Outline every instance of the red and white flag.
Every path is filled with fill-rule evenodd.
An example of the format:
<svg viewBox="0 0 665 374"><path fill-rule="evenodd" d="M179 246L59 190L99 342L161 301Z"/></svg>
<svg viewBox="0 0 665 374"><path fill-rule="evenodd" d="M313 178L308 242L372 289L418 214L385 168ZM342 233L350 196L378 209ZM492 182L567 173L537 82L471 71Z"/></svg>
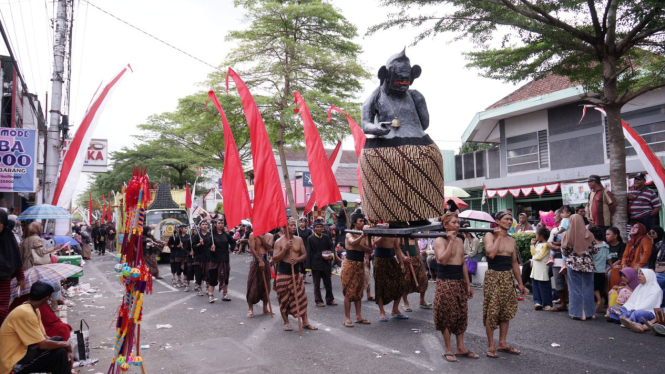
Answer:
<svg viewBox="0 0 665 374"><path fill-rule="evenodd" d="M335 174L340 163L343 150L342 149L342 141L340 140L328 159L328 162L333 173ZM304 214L308 214L313 208L316 201L315 197L316 191L313 191L308 201L304 210Z"/></svg>
<svg viewBox="0 0 665 374"><path fill-rule="evenodd" d="M487 194L486 191L486 187L484 183L483 186L483 190L482 195L481 206L485 204L486 202L486 198Z"/></svg>
<svg viewBox="0 0 665 374"><path fill-rule="evenodd" d="M130 65L128 65L119 72L109 84L107 84L94 102L89 108L70 145L65 155L61 166L58 180L51 204L68 210L77 184L80 177L88 146L96 128L99 123L99 114L104 108L108 98L118 82L125 76L128 71L132 71Z"/></svg>
<svg viewBox="0 0 665 374"><path fill-rule="evenodd" d="M624 137L629 142L636 152L645 169L652 179L658 190L660 197L665 193L665 169L646 141L628 124L625 121L621 120ZM605 110L593 105L584 105L582 120L586 112L587 106L595 109L606 115Z"/></svg>
<svg viewBox="0 0 665 374"><path fill-rule="evenodd" d="M317 129L312 119L306 103L299 92L297 90L294 94L295 101L299 108L293 111L299 112L303 121L308 165L312 180L313 188L316 192L316 205L322 206L341 201L342 199L335 177L329 164L323 144Z"/></svg>

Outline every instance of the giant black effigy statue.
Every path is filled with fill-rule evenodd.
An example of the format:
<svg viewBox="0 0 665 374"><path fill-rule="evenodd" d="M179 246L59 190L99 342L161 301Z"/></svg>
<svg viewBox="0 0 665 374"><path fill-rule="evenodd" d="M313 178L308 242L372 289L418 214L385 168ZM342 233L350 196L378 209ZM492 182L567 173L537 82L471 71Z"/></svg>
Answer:
<svg viewBox="0 0 665 374"><path fill-rule="evenodd" d="M362 129L368 136L360 158L363 204L364 210L370 221L390 222L392 227L400 227L428 224L427 219L443 215L445 205L443 193L443 164L441 152L425 131L429 126L429 116L425 99L418 91L408 89L414 80L420 76L422 69L417 65L412 66L404 50L388 59L386 65L380 68L378 74L380 85L365 102L362 109Z"/></svg>

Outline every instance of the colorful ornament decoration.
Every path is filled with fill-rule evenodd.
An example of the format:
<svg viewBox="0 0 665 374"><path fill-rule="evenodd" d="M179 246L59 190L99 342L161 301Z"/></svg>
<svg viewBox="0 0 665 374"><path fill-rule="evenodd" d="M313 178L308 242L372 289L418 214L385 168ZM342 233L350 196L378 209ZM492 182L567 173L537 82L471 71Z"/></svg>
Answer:
<svg viewBox="0 0 665 374"><path fill-rule="evenodd" d="M123 237L120 253L116 258L119 263L114 266L115 271L121 274L120 279L125 290L122 304L119 308L116 320L116 335L112 363L107 374L117 374L128 371L131 365L141 366L143 362L142 356L138 356L140 347L140 326L143 314L143 298L146 293L152 293L152 277L143 259L142 236L145 219L145 208L150 202L149 179L144 170L136 169L126 188L123 188L123 207L118 218L122 232L118 231ZM142 372L145 373L145 368L141 367ZM132 352L135 348L135 357Z"/></svg>

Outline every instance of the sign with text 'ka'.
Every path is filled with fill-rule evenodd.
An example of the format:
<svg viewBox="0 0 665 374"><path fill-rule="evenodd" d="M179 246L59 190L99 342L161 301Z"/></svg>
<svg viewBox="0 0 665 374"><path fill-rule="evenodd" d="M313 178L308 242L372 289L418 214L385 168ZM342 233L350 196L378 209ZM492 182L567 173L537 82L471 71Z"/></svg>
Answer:
<svg viewBox="0 0 665 374"><path fill-rule="evenodd" d="M11 128L0 128L0 192L35 192L37 186L36 182L37 150L37 130L31 130Z"/></svg>

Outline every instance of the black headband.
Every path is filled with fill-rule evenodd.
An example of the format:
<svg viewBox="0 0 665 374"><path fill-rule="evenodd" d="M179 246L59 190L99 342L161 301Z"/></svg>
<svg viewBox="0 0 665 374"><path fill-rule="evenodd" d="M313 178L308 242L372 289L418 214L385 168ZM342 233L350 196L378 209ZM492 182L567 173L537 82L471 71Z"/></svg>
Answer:
<svg viewBox="0 0 665 374"><path fill-rule="evenodd" d="M497 212L495 218L497 221L503 219L501 218L507 215L511 215L511 213L510 212L506 210L502 210L502 211Z"/></svg>

